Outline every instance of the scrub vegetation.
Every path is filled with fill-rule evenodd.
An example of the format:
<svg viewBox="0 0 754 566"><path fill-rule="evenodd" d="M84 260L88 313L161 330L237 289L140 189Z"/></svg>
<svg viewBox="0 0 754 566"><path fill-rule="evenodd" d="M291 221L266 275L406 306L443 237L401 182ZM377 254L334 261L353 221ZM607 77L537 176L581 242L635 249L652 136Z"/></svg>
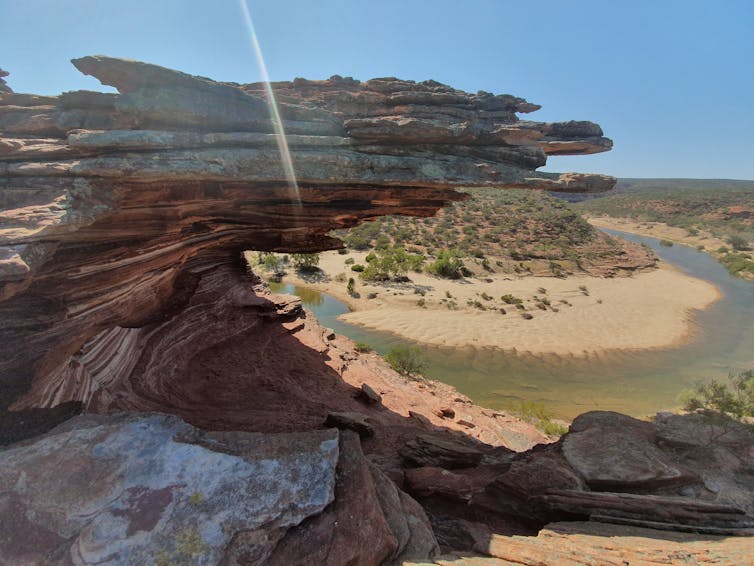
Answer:
<svg viewBox="0 0 754 566"><path fill-rule="evenodd" d="M697 236L701 233L707 233L728 243L725 247L709 251L713 253L731 274L754 274L754 258L751 251L754 246L754 182L716 181L706 181L707 186L703 185L704 181L695 181L687 186L692 180L677 180L674 186L670 179L652 186L647 180L643 183L620 185L614 194L581 202L576 205L576 209L584 213L631 219L641 222L658 222L685 229L689 236Z"/></svg>
<svg viewBox="0 0 754 566"><path fill-rule="evenodd" d="M494 272L527 275L565 276L571 273L588 271L591 266L610 263L624 252L626 244L595 229L576 212L570 204L545 192L525 190L466 189L471 198L450 205L431 218L386 217L337 233L350 250L371 250L375 255L361 274L362 279L375 281L399 278L408 272L425 270L439 277L458 278Z"/></svg>

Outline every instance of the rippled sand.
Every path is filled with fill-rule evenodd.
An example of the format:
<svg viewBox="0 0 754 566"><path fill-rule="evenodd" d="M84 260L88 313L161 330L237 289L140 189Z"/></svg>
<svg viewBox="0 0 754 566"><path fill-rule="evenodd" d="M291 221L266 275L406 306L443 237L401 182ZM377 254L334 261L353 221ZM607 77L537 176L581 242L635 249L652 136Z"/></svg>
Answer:
<svg viewBox="0 0 754 566"><path fill-rule="evenodd" d="M457 347L469 346L494 347L521 352L581 355L611 349L640 349L663 348L680 344L689 339L694 330L693 314L696 309L706 308L720 297L718 289L710 283L687 275L663 263L659 269L624 278L604 279L585 276L575 276L564 279L545 277L510 278L499 274L491 274L492 283L474 279L455 281L440 279L423 274L410 274L413 284L428 288L422 298L410 288L403 289L363 284L343 261L350 256L363 263L361 255L341 256L334 252L323 253L320 267L331 277L341 272L355 277L361 298L355 299L347 295L344 283L331 281L311 285L348 303L354 311L340 317L346 322L398 334L406 338L431 345ZM513 305L505 305L499 300L503 294L511 294L524 300L533 319L527 321ZM558 312L538 310L531 299L535 295L548 298ZM468 300L478 301L490 310L484 311L466 304ZM457 304L458 310L447 309L447 292ZM378 293L375 299L366 299L368 293ZM481 297L484 293L494 298L488 301ZM506 314L499 313L499 307L504 307ZM586 286L588 296L579 287ZM423 297L425 306L417 304ZM540 287L546 288L546 294L539 291Z"/></svg>

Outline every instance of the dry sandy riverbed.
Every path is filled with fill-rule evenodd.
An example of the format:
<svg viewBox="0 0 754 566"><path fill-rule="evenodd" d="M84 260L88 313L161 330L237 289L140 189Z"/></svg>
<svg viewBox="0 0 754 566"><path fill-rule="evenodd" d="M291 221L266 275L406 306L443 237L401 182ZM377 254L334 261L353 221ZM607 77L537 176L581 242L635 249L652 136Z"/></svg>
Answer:
<svg viewBox="0 0 754 566"><path fill-rule="evenodd" d="M661 264L658 269L621 278L598 278L587 276L572 276L565 279L550 277L513 277L501 274L488 274L491 282L475 278L456 280L441 279L424 274L410 273L411 284L386 285L363 283L344 261L350 258L363 265L366 253L352 252L347 255L327 251L321 255L320 267L326 275L323 281L303 280L291 271L283 282L311 287L331 295L347 303L353 311L340 317L343 321L381 331L388 331L420 343L451 347L492 347L534 353L553 353L576 356L612 349L620 350L666 348L682 344L694 334L694 310L706 308L720 297L719 289L706 281L691 277L668 265ZM335 280L339 273L355 279L358 299L348 295L345 282ZM503 302L500 297L506 293L522 299L525 311ZM539 310L535 297L547 298L554 309ZM530 312L533 318L526 320L521 312ZM447 307L452 301L458 306L454 309ZM484 306L486 311L474 306L474 302Z"/></svg>

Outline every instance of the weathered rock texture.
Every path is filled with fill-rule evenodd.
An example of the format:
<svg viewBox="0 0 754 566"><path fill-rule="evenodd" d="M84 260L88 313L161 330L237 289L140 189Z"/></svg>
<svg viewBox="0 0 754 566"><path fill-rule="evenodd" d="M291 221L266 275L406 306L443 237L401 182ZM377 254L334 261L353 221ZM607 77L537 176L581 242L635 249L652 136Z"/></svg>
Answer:
<svg viewBox="0 0 754 566"><path fill-rule="evenodd" d="M7 92L0 94L0 393L4 443L20 439L23 420L36 435L76 412L153 411L179 416L80 416L41 437L10 445L0 458L0 557L13 563L120 560L126 564L191 559L232 564L279 563L386 564L431 557L439 548L501 554L496 536L532 534L551 520L584 519L698 533L752 533L754 445L749 428L699 417L661 417L651 425L608 412L580 416L562 442L516 454L544 437L514 427L508 416L474 407L447 386L403 380L372 355L355 354L351 342L319 327L295 299L272 295L247 273L240 253L245 249L303 252L338 247L328 231L384 214L430 215L448 201L462 198L453 187L476 186L596 190L612 187L612 178L571 174L558 176L535 172L549 154L583 154L611 148L598 126L585 122L546 124L520 121L515 114L538 108L515 96L465 93L436 83L378 79L363 83L341 78L275 84L298 184L287 178L260 85L223 84L142 63L90 56L73 64L119 90L119 95L80 91L49 97ZM345 431L322 430L329 413ZM54 407L46 424L38 408ZM365 404L363 382L375 392ZM233 477L233 489L220 485Z"/></svg>
<svg viewBox="0 0 754 566"><path fill-rule="evenodd" d="M679 564L697 565L738 566L751 563L754 550L754 543L750 540L741 538L735 539L712 536L699 537L687 534L660 532L645 528L627 527L591 522L559 522L547 525L536 537L510 536L494 536L479 543L476 551L482 555L448 555L431 562L421 562L425 566L431 563L443 566L541 566L545 565L572 566L609 566ZM407 566L419 563L409 562Z"/></svg>
<svg viewBox="0 0 754 566"><path fill-rule="evenodd" d="M229 85L143 63L98 56L73 60L77 68L118 89L119 95L76 90L53 97L13 93L0 94L0 376L2 406L50 405L66 399L92 399L98 386L123 372L144 375L170 363L174 350L164 345L139 362L128 352L158 325L164 325L207 289L218 265L240 266L241 250L316 251L340 246L327 232L384 214L431 215L446 202L463 197L451 189L460 186L532 187L575 190L601 190L613 186L614 178L575 174L555 175L535 172L549 154L579 154L608 150L612 143L589 121L547 124L519 121L516 115L539 107L509 95L468 94L429 80L423 83L379 78L364 83L342 78L274 84L298 182L294 187L287 178L261 85ZM177 345L182 348L212 327L198 315ZM46 394L17 401L32 385Z"/></svg>
<svg viewBox="0 0 754 566"><path fill-rule="evenodd" d="M307 517L319 513L333 501L339 452L337 431L329 430L277 435L266 435L240 432L216 433L201 431L170 415L79 416L32 442L4 450L0 464L0 557L9 564L113 564L182 563L218 563L231 542L240 537L249 542L247 552L263 558L270 555L281 535ZM268 535L279 532L277 540Z"/></svg>
<svg viewBox="0 0 754 566"><path fill-rule="evenodd" d="M499 450L489 453L474 467L450 469L449 465L427 465L406 470L404 487L427 509L443 550L479 551L493 539L491 533L530 534L519 530L528 525L533 532L552 521L584 520L651 529L658 538L672 538L672 532L689 532L701 536L736 535L746 537L754 536L754 483L750 471L754 462L754 434L750 425L704 414L658 415L653 422L645 422L612 412L594 411L575 418L569 433L556 443L541 445L519 454ZM528 541L520 547L520 558L526 556ZM510 555L490 554L515 561Z"/></svg>
<svg viewBox="0 0 754 566"><path fill-rule="evenodd" d="M0 559L7 564L288 564L383 564L433 556L439 549L425 514L419 505L366 460L354 433L340 434L334 429L282 434L201 431L170 415L123 413L79 416L40 437L4 450L0 462Z"/></svg>

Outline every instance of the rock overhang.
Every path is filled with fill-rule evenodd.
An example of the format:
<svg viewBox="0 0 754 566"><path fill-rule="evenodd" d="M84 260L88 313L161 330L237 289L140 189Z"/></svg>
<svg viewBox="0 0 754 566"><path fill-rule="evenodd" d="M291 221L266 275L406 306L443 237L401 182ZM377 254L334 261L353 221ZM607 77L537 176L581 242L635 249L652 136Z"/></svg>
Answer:
<svg viewBox="0 0 754 566"><path fill-rule="evenodd" d="M575 191L599 191L611 188L616 180L602 175L540 173L548 155L593 153L608 150L613 143L591 122L542 123L519 120L517 114L535 111L539 107L513 95L470 94L433 81L415 82L386 77L363 82L335 76L321 82L304 79L273 84L298 183L293 190L281 160L262 84L221 83L138 61L92 56L73 60L78 69L118 88L119 94L76 90L55 97L0 92L0 179L3 185L0 218L0 302L3 344L0 365L6 383L23 383L70 362L88 340L116 328L133 328L153 319L173 300L181 273L203 273L214 266L238 263L239 252L247 248L289 252L331 249L343 245L327 233L387 214L430 216L446 203L467 197L453 189L463 187L530 188Z"/></svg>

